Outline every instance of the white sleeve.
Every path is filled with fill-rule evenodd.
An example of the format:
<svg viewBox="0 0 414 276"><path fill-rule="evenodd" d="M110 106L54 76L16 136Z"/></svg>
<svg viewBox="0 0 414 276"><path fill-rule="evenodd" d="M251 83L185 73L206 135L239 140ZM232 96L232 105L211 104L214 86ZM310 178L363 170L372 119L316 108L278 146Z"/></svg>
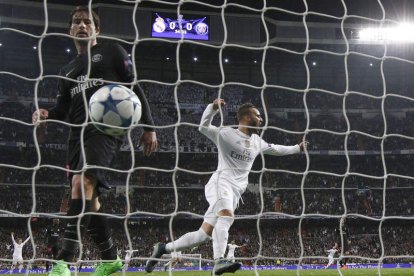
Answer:
<svg viewBox="0 0 414 276"><path fill-rule="evenodd" d="M14 239L14 235L12 234L11 235L12 240L14 246L16 243Z"/></svg>
<svg viewBox="0 0 414 276"><path fill-rule="evenodd" d="M199 127L199 131L204 135L207 137L216 144L217 142L217 137L220 129L215 126L211 125L211 123L214 117L218 112L218 110L213 110L213 104L209 104L203 113Z"/></svg>
<svg viewBox="0 0 414 276"><path fill-rule="evenodd" d="M23 243L23 245L27 243L30 239L30 235Z"/></svg>
<svg viewBox="0 0 414 276"><path fill-rule="evenodd" d="M280 156L295 154L300 153L300 147L298 144L293 146L276 145L274 144L267 143L263 140L261 140L261 148L263 153L266 154Z"/></svg>

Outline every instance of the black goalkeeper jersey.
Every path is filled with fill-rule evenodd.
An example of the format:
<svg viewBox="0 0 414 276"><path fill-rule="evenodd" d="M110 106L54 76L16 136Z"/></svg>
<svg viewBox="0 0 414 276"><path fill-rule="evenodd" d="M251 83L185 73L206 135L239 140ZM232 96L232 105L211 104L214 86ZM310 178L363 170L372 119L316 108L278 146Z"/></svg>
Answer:
<svg viewBox="0 0 414 276"><path fill-rule="evenodd" d="M90 73L88 74L88 53L79 55L68 64L63 67L60 72L60 76L69 78L71 80L59 78L57 101L56 105L49 110L49 119L63 120L67 119L69 123L80 125L71 127L71 134L69 139L78 139L81 131L81 126L85 121L86 114L83 93L85 93L87 102L86 109L92 95L100 88L114 81L119 82L130 83L134 80L133 65L125 50L117 43L108 42L94 45L90 51ZM141 123L149 125L153 125L153 121L148 102L141 88L137 85L125 85L132 88L139 98L142 105L142 112ZM85 134L89 135L100 132L93 125L88 125L85 130ZM145 130L153 130L146 126ZM88 80L85 80L88 75Z"/></svg>
<svg viewBox="0 0 414 276"><path fill-rule="evenodd" d="M58 228L54 228L50 229L47 229L46 232L47 238L47 242L48 246L57 246L58 244L60 232L62 232L62 229Z"/></svg>

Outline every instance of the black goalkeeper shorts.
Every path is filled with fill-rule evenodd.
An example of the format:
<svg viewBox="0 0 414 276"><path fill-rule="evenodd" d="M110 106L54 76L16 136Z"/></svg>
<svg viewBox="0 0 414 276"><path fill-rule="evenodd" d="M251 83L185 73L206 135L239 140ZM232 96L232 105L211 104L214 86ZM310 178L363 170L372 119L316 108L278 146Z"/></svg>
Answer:
<svg viewBox="0 0 414 276"><path fill-rule="evenodd" d="M118 152L122 143L120 139L116 137L111 137L111 136L95 134L95 135L84 137L84 146L87 166L93 166L110 167ZM69 170L82 170L84 165L81 149L81 141L80 140L69 140L67 155L67 162ZM110 186L105 175L109 170L93 168L89 168L85 171L84 175L91 179L97 179L97 188L102 187L106 189L110 189ZM81 174L81 172L69 172L68 176L69 176L71 181L73 174Z"/></svg>

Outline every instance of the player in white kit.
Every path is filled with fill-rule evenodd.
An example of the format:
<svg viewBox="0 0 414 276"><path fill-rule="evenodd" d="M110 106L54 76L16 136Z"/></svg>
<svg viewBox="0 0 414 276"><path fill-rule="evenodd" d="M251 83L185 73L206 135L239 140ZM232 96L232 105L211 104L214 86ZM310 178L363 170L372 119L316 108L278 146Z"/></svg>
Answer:
<svg viewBox="0 0 414 276"><path fill-rule="evenodd" d="M339 250L335 249L337 248L333 248L327 251L329 253L328 258L328 263L325 267L325 269L329 268L329 266L331 266L334 262L334 257L335 253Z"/></svg>
<svg viewBox="0 0 414 276"><path fill-rule="evenodd" d="M235 250L238 248L246 246L246 244L240 245L242 246L236 245L234 240L232 240L227 246L228 250L227 257L226 255L227 260L234 263L235 261Z"/></svg>
<svg viewBox="0 0 414 276"><path fill-rule="evenodd" d="M131 260L133 253L139 251L137 250L131 250L129 249L124 251L126 252L124 264L122 271L126 272L128 269L129 264ZM120 255L122 254L117 254Z"/></svg>
<svg viewBox="0 0 414 276"><path fill-rule="evenodd" d="M182 253L181 251L175 252L177 251L173 251L172 253L171 251L171 257L170 261L165 264L164 265L164 271L171 267L172 269L177 263L181 262L182 258Z"/></svg>
<svg viewBox="0 0 414 276"><path fill-rule="evenodd" d="M30 236L23 242L22 243L22 239L18 239L17 243L14 238L14 233L11 233L11 236L14 248L13 255L12 266L10 272L11 274L18 264L18 270L20 274L23 267L23 258L22 253L24 245L30 240Z"/></svg>
<svg viewBox="0 0 414 276"><path fill-rule="evenodd" d="M188 249L213 239L213 251L215 262L212 275L219 275L229 272L234 272L240 268L241 264L227 261L224 256L227 245L229 230L234 220L234 212L248 184L248 175L255 159L260 153L280 156L298 153L306 146L305 142L292 146L286 146L271 144L264 141L258 134L262 120L259 110L253 104L245 104L238 107L237 116L239 124L238 128L226 127L218 127L211 125L213 118L219 111L219 106L225 106L224 99L215 99L204 111L199 127L199 131L215 143L218 149L218 167L205 187L205 196L210 206L204 216L204 220L199 230L185 234L178 239L167 244L159 243L155 244L153 253L146 265L146 272L152 272L158 260L163 254Z"/></svg>

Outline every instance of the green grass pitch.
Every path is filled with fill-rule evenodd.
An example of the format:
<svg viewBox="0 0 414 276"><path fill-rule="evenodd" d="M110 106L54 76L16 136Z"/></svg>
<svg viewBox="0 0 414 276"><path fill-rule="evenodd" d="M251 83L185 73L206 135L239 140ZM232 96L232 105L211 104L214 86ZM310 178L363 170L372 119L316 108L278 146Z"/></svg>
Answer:
<svg viewBox="0 0 414 276"><path fill-rule="evenodd" d="M374 269L350 269L346 270L340 270L344 276L372 276L376 275L393 276L410 276L414 275L414 269L381 269L381 274L378 273L378 270ZM337 270L303 270L299 271L291 270L274 270L270 271L258 271L258 275L263 276L292 276L296 275L305 276L317 276L321 275L326 276L333 276L340 275ZM211 275L211 271L187 271L183 272L179 271L172 271L171 275L178 276L204 276ZM160 276L165 276L170 275L168 272L154 272L149 274L142 272L132 272L124 274L128 276L137 275ZM247 276L251 276L255 275L254 271L238 271L233 274L224 274L222 275ZM81 276L90 275L89 273L80 273ZM115 273L114 276L122 276L122 273ZM22 274L7 274L10 275L24 275ZM48 275L46 274L36 274L39 275Z"/></svg>

